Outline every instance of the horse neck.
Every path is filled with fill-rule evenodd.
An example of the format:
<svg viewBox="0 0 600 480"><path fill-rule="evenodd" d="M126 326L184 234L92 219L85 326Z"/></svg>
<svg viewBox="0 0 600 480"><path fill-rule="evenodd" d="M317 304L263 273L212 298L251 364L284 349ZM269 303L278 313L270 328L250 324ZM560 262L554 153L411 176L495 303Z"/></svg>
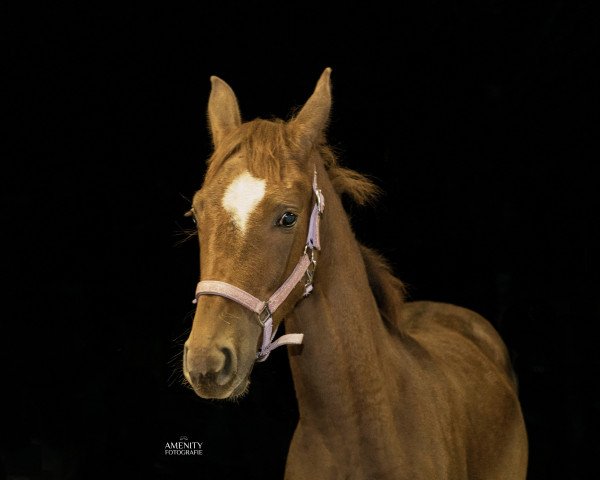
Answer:
<svg viewBox="0 0 600 480"><path fill-rule="evenodd" d="M387 415L380 410L390 403L385 401L385 380L381 372L382 356L390 339L381 317L368 282L365 266L359 248L340 200L323 171L319 173L319 184L325 196L326 206L321 222L321 237L322 249L319 256L313 294L298 304L286 321L287 331L304 333L304 346L300 356L290 352L290 363L298 400L300 415L303 424L309 423L328 437L350 434L349 429L360 429L363 433L386 419Z"/></svg>

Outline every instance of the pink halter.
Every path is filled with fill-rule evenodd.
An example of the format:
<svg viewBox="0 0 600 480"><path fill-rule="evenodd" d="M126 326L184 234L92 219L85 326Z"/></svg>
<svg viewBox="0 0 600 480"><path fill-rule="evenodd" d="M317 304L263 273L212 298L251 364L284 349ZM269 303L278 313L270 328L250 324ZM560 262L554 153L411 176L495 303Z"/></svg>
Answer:
<svg viewBox="0 0 600 480"><path fill-rule="evenodd" d="M257 361L261 362L267 359L271 351L280 346L290 344L301 344L303 340L303 334L290 334L284 335L274 340L277 330L273 331L273 320L272 315L281 305L305 275L306 281L304 287L304 297L308 296L314 288L312 284L316 266L315 250L320 250L319 224L321 216L324 210L324 198L320 190L317 186L317 174L315 169L313 180L313 191L315 198L315 203L311 214L307 239L303 254L291 274L267 301L261 301L249 293L229 283L213 280L200 281L197 285L194 303L203 295L218 295L234 301L257 314L257 319L263 330L262 346L257 355Z"/></svg>

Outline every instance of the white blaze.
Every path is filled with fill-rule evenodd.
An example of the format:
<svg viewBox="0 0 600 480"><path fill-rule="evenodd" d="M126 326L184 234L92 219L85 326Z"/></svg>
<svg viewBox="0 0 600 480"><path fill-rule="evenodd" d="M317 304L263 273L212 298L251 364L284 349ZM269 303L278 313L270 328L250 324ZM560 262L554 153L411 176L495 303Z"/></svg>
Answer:
<svg viewBox="0 0 600 480"><path fill-rule="evenodd" d="M247 223L253 211L264 196L265 192L265 180L259 179L252 176L248 171L245 171L237 177L236 177L226 190L222 200L222 204L225 210L232 215L234 223L244 235L247 225Z"/></svg>

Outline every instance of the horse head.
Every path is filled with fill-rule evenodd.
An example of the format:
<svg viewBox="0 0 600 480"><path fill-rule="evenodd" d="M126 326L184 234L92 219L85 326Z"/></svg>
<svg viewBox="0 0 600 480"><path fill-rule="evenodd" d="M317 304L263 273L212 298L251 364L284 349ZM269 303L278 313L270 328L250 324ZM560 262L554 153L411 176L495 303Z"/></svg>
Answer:
<svg viewBox="0 0 600 480"><path fill-rule="evenodd" d="M282 320L309 291L315 264L314 228L318 229L318 217L322 210L322 199L315 181L316 171L323 164L318 147L322 143L331 105L330 68L321 75L313 94L295 117L288 121L258 119L243 123L234 91L222 79L211 77L212 87L208 105L208 119L214 146L202 187L194 196L190 213L196 221L200 245L200 281L197 291L197 304L191 332L184 346L183 370L185 377L198 395L207 398L228 398L240 396L248 389L250 373L255 362L265 357L271 349L270 337ZM286 343L300 343L296 337Z"/></svg>

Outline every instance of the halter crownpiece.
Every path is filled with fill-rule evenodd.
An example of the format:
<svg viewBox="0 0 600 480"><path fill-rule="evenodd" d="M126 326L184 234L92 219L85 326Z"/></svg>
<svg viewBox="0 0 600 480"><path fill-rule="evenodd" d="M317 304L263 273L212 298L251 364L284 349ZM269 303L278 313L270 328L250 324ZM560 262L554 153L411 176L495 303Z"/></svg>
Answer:
<svg viewBox="0 0 600 480"><path fill-rule="evenodd" d="M271 351L280 346L290 344L300 345L303 340L303 334L286 334L274 340L277 330L273 331L273 314L281 305L300 281L306 276L303 298L307 296L313 291L313 281L316 265L315 250L320 250L320 218L324 210L325 203L323 195L317 184L317 173L315 168L312 187L315 200L310 219L307 239L302 256L290 275L268 300L262 301L245 291L235 286L225 282L214 280L207 280L201 281L197 284L195 298L192 303L196 303L201 295L215 295L224 297L234 301L257 314L257 320L263 329L262 347L257 354L257 361L261 362L267 359Z"/></svg>

